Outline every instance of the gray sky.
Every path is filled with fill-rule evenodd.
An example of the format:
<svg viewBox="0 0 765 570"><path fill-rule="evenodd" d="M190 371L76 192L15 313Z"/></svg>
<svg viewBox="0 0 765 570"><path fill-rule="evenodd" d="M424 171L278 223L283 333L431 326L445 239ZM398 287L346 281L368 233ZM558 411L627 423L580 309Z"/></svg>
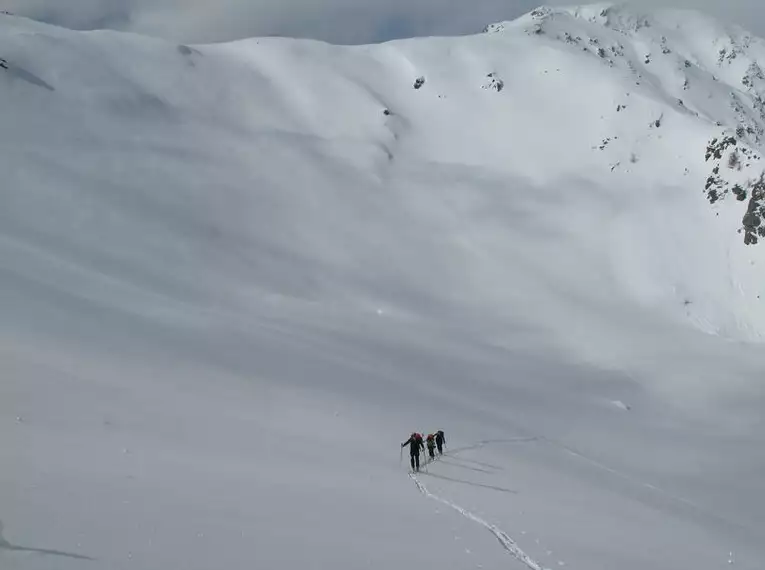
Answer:
<svg viewBox="0 0 765 570"><path fill-rule="evenodd" d="M583 4L587 1L545 0L0 0L0 8L53 23L81 29L112 28L154 35L188 43L215 42L254 36L274 35L315 38L337 43L368 43L409 36L462 34L479 31L487 23L514 18L542 4ZM722 19L740 24L761 36L765 36L765 0L633 0L632 4L639 9L667 5L698 9Z"/></svg>

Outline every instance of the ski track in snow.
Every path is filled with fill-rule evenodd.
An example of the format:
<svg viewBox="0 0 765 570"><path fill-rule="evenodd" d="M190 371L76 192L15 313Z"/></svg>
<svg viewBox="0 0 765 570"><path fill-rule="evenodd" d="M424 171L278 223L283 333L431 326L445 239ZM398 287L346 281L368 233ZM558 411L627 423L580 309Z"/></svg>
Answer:
<svg viewBox="0 0 765 570"><path fill-rule="evenodd" d="M745 525L725 517L717 512L709 510L689 500L650 483L639 480L625 473L612 468L581 453L568 446L542 437L541 439L546 442L559 448L571 456L588 463L598 469L605 471L635 487L641 487L679 505L708 520L713 520L724 526L741 530L753 534L757 533Z"/></svg>
<svg viewBox="0 0 765 570"><path fill-rule="evenodd" d="M494 535L506 551L507 551L515 558L532 570L549 570L526 554L506 532L453 502L431 493L423 483L413 473L409 473L410 478L414 481L419 491L427 497L448 506L468 519L481 525Z"/></svg>

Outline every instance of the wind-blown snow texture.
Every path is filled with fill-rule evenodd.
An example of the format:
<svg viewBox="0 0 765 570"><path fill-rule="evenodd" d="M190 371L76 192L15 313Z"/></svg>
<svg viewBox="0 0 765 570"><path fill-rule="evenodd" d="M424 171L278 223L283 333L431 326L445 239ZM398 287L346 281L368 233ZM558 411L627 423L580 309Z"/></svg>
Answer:
<svg viewBox="0 0 765 570"><path fill-rule="evenodd" d="M765 497L762 421L765 251L751 239L759 236L757 180L764 134L762 41L687 11L639 17L622 9L599 6L557 11L542 9L473 37L417 39L355 48L276 38L209 46L179 46L116 32L79 33L0 15L0 315L0 567L6 569L499 568L761 570L764 561ZM447 455L412 481L397 448L411 430L440 430L448 437Z"/></svg>

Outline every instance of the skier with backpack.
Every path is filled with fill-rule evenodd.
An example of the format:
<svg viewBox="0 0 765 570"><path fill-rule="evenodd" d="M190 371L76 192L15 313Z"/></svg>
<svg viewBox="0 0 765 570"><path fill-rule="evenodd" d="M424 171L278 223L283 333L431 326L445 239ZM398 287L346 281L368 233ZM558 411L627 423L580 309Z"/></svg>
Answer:
<svg viewBox="0 0 765 570"><path fill-rule="evenodd" d="M431 433L427 437L427 447L429 455L431 461L435 459L434 451L436 446L435 439L435 435Z"/></svg>
<svg viewBox="0 0 765 570"><path fill-rule="evenodd" d="M424 446L421 434L413 432L408 440L401 444L402 448L409 445L411 469L415 472L419 472L420 468L420 451L424 451Z"/></svg>
<svg viewBox="0 0 765 570"><path fill-rule="evenodd" d="M435 435L435 440L439 455L443 455L443 447L446 442L445 435L443 430L438 430Z"/></svg>

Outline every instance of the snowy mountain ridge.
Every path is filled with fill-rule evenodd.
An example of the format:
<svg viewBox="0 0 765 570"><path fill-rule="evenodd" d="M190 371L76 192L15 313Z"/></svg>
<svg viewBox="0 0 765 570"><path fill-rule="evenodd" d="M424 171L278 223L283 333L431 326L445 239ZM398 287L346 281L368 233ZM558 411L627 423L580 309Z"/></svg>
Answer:
<svg viewBox="0 0 765 570"><path fill-rule="evenodd" d="M8 15L0 17L0 350L0 566L4 570L318 568L571 568L761 570L765 521L762 447L765 250L760 245L762 131L761 40L692 12L663 11L643 16L616 5L562 9L542 8L471 37L419 38L351 48L288 38L257 38L224 44L186 46L114 31L76 32ZM445 429L448 454L411 479L403 443L411 432Z"/></svg>
<svg viewBox="0 0 765 570"><path fill-rule="evenodd" d="M740 165L733 159L738 173L719 174L719 164L713 163L705 189L712 204L733 190L740 202L750 197L742 222L745 244L755 244L765 233L762 223L763 211L762 194L754 187L762 172L757 152L762 148L765 125L765 75L759 63L765 55L765 43L738 26L720 26L692 10L664 10L655 14L640 15L619 5L603 4L562 8L539 8L517 21L489 25L485 31L492 32L523 28L526 33L549 36L600 59L618 73L627 70L639 87L646 80L655 94L680 113L688 113L721 129L719 136L709 141L712 147L721 139L744 145L744 154L752 153L752 160ZM661 124L663 114L650 124L656 127ZM626 105L617 104L617 112L626 109ZM727 165L727 155L718 159ZM633 163L637 157L631 153L630 159ZM729 104L721 104L726 96Z"/></svg>

